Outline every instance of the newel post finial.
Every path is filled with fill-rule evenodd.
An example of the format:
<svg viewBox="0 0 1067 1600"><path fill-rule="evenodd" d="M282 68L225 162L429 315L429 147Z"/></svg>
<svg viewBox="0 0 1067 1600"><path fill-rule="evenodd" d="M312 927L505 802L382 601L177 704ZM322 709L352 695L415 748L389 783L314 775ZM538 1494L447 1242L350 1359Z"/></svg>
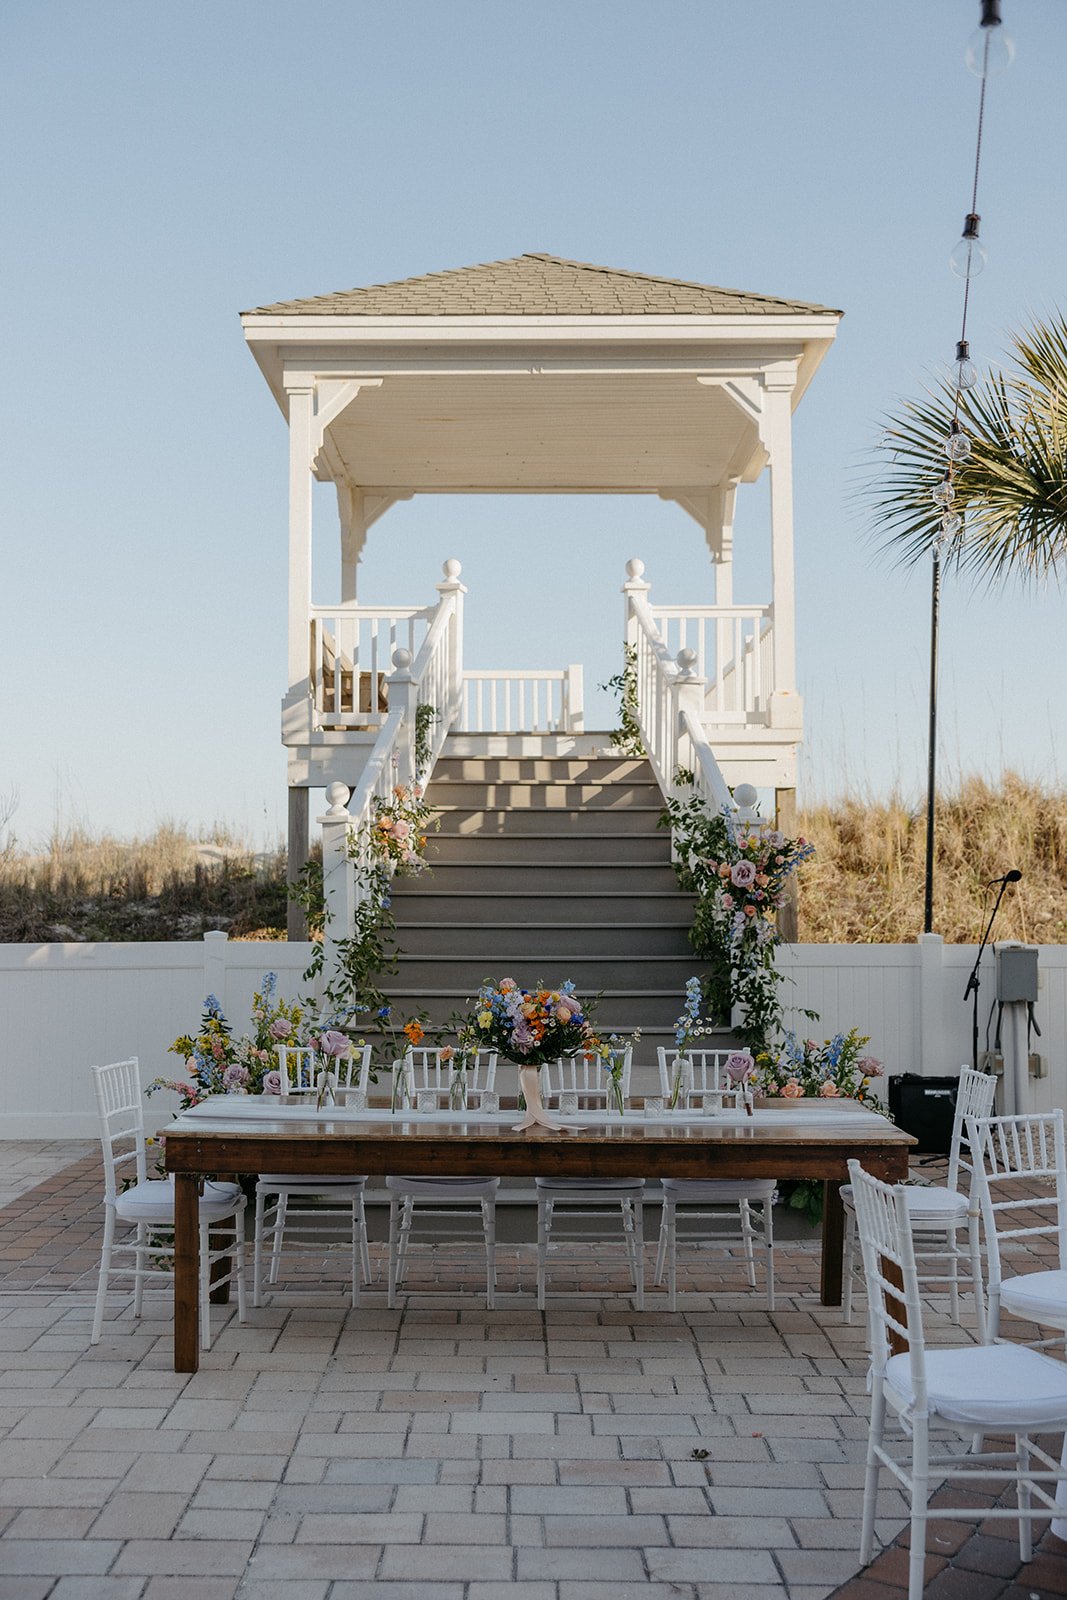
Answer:
<svg viewBox="0 0 1067 1600"><path fill-rule="evenodd" d="M347 803L351 792L349 786L342 782L334 782L327 787L326 794L328 805L327 816L332 819L348 819Z"/></svg>
<svg viewBox="0 0 1067 1600"><path fill-rule="evenodd" d="M643 575L645 571L645 563L638 558L632 558L626 562L627 583L625 587L629 589L638 588L647 589L651 587L648 583L643 582Z"/></svg>

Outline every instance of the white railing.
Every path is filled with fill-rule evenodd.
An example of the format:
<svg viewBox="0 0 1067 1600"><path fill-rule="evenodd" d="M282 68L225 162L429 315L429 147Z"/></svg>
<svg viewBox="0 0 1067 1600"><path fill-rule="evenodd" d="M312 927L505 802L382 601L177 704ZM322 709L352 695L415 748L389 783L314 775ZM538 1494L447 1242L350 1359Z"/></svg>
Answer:
<svg viewBox="0 0 1067 1600"><path fill-rule="evenodd" d="M704 714L706 722L728 725L766 721L773 685L771 606L656 606L650 608L654 624L672 658L684 649L695 652L694 673L707 683Z"/></svg>
<svg viewBox="0 0 1067 1600"><path fill-rule="evenodd" d="M434 615L433 607L369 607L346 603L333 606L311 606L309 618L310 628L309 686L315 727L358 728L379 726L388 708L387 679L392 670L393 653L401 647L414 659Z"/></svg>
<svg viewBox="0 0 1067 1600"><path fill-rule="evenodd" d="M528 671L467 670L463 676L460 713L456 731L474 734L493 733L580 733L583 729L582 666L573 664L562 670Z"/></svg>
<svg viewBox="0 0 1067 1600"><path fill-rule="evenodd" d="M695 670L698 658L691 647L683 647L673 659L647 600L648 585L640 580L644 567L639 560L627 564L626 603L626 643L634 654L636 701L635 712L644 746L663 794L668 797L680 792L675 776L681 768L693 773L693 785L712 811L733 810L732 797L708 741L703 724L703 681Z"/></svg>
<svg viewBox="0 0 1067 1600"><path fill-rule="evenodd" d="M328 979L337 967L337 942L352 937L358 905L368 897L368 880L375 861L370 842L370 826L381 803L387 803L396 784L426 783L459 712L462 675L462 617L464 586L459 582L460 562L445 562L445 581L438 585L439 604L425 613L431 620L415 661L404 645L394 651L391 674L383 680L386 711L370 756L351 795L345 783L332 784L327 791L329 809L323 819L323 885L328 915L324 954L324 973ZM421 760L417 745L418 706L433 708Z"/></svg>

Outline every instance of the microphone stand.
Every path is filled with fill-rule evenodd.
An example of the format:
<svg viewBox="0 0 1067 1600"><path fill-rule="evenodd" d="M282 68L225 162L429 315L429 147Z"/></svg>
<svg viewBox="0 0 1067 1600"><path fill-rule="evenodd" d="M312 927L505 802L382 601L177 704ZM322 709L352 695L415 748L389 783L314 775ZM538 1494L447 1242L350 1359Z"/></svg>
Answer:
<svg viewBox="0 0 1067 1600"><path fill-rule="evenodd" d="M979 948L978 953L964 992L964 1002L972 996L972 1068L978 1071L979 1023L979 990L980 984L979 973L980 963L1002 900L1008 886L1009 879L1005 877L1000 882L999 892Z"/></svg>

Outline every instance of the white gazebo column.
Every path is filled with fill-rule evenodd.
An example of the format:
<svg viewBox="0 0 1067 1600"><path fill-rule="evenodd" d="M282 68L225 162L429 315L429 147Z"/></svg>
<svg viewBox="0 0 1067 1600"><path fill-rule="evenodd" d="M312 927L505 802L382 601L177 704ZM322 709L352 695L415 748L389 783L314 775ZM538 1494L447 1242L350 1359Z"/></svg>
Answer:
<svg viewBox="0 0 1067 1600"><path fill-rule="evenodd" d="M769 702L770 724L774 727L796 726L799 734L803 709L796 691L795 618L795 586L792 482L791 395L796 372L790 367L786 375L770 371L765 376L760 434L769 456L773 618L772 651L774 689Z"/></svg>
<svg viewBox="0 0 1067 1600"><path fill-rule="evenodd" d="M311 386L288 388L290 457L289 464L289 588L288 611L288 683L287 704L307 693L311 591L312 531L312 473L311 455L314 393Z"/></svg>

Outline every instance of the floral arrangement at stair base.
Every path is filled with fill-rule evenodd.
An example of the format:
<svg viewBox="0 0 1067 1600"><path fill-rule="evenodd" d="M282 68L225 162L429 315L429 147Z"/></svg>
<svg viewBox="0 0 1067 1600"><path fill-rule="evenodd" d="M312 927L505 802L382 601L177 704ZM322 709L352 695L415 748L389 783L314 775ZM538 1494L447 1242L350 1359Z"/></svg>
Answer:
<svg viewBox="0 0 1067 1600"><path fill-rule="evenodd" d="M708 1014L727 1024L736 1010L740 1015L733 1030L750 1050L766 1049L781 1025L782 1008L777 989L783 977L774 965L774 952L780 940L776 919L789 878L815 849L803 836L793 839L775 829L736 823L728 812L712 813L699 795L693 792L687 800L669 799L660 820L671 829L676 871L682 888L698 897L690 941L697 956L708 962L709 971L702 983L702 997ZM691 775L679 772L678 781L688 781Z"/></svg>
<svg viewBox="0 0 1067 1600"><path fill-rule="evenodd" d="M887 1108L870 1087L871 1080L883 1076L882 1062L863 1051L870 1039L853 1028L847 1033L838 1033L819 1044L810 1039L801 1041L795 1033L787 1034L779 1050L759 1052L756 1061L756 1075L760 1093L769 1098L795 1099L804 1098L832 1099L841 1098L854 1099L883 1114Z"/></svg>
<svg viewBox="0 0 1067 1600"><path fill-rule="evenodd" d="M277 1044L299 1042L305 1014L300 1004L287 1002L277 995L277 975L269 971L253 997L251 1032L236 1038L217 998L212 994L206 997L198 1034L178 1036L167 1050L183 1058L190 1076L189 1082L157 1078L145 1091L149 1095L163 1088L179 1093L182 1111L211 1095L280 1093L280 1080L277 1070Z"/></svg>
<svg viewBox="0 0 1067 1600"><path fill-rule="evenodd" d="M464 1021L460 1033L461 1047L495 1049L499 1055L519 1065L521 1090L526 1103L526 1115L515 1131L524 1131L537 1125L558 1132L564 1125L546 1115L541 1106L538 1067L561 1057L599 1051L600 1042L588 1011L576 994L574 984L568 980L553 990L539 984L532 990L523 988L512 978L503 978L496 985L486 982L479 991L475 1008Z"/></svg>
<svg viewBox="0 0 1067 1600"><path fill-rule="evenodd" d="M812 1040L800 1040L795 1033L788 1033L778 1050L760 1052L756 1059L756 1091L771 1100L787 1104L804 1099L815 1099L830 1103L839 1098L855 1099L880 1114L889 1115L884 1104L870 1089L871 1080L882 1076L884 1070L880 1060L863 1052L870 1039L853 1028L847 1033L838 1033L820 1044ZM786 1205L802 1212L813 1226L821 1221L823 1206L823 1185L816 1180L802 1179L781 1185Z"/></svg>

